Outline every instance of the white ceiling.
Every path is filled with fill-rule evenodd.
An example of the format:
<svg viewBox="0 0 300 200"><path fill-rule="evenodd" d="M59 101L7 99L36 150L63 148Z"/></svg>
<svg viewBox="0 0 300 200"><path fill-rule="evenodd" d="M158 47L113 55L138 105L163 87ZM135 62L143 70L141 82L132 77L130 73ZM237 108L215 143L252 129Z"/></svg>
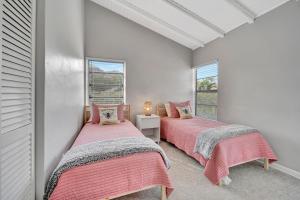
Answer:
<svg viewBox="0 0 300 200"><path fill-rule="evenodd" d="M253 23L256 18L268 12L290 0L92 0L102 6L152 30L185 46L192 49L202 47L207 43L217 38L226 36L224 35L243 24L248 23Z"/></svg>

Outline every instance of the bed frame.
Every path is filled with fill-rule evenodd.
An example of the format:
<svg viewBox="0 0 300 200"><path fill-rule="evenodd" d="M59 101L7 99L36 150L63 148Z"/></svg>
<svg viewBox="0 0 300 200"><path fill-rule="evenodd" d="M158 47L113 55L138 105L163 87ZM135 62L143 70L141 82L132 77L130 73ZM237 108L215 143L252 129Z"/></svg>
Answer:
<svg viewBox="0 0 300 200"><path fill-rule="evenodd" d="M156 112L158 116L162 117L166 117L167 115L166 109L164 104L162 103L158 103L156 107ZM263 159L264 161L264 168L265 170L269 170L269 159L265 158ZM219 186L222 186L222 182L221 183L220 181Z"/></svg>
<svg viewBox="0 0 300 200"><path fill-rule="evenodd" d="M152 185L154 186L150 186L142 188L138 190L132 191L125 193L109 197L104 198L103 200L110 200L114 199L131 194L139 192L156 187L161 187L161 200L167 200L166 186L162 185ZM90 110L90 106L85 106L84 109L84 118L83 116L84 121L83 124L86 124L90 118L91 113ZM124 118L130 121L130 105L126 104L125 106L124 104Z"/></svg>
<svg viewBox="0 0 300 200"><path fill-rule="evenodd" d="M158 103L156 107L156 114L161 117L166 117L167 115L166 109L164 104L162 103Z"/></svg>

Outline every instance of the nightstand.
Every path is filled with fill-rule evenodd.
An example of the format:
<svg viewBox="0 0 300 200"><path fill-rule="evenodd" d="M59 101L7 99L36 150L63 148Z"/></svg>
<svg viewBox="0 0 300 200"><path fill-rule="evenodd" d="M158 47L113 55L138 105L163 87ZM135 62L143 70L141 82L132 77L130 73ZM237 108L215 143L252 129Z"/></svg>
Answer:
<svg viewBox="0 0 300 200"><path fill-rule="evenodd" d="M139 115L136 116L136 123L137 127L145 136L154 140L155 142L159 144L160 140L160 117L156 115L152 114L151 116Z"/></svg>

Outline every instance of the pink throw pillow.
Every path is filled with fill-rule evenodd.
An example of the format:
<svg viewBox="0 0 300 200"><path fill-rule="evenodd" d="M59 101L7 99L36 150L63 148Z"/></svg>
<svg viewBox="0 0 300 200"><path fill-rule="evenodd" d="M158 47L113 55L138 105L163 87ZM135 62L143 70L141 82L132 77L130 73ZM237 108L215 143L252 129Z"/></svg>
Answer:
<svg viewBox="0 0 300 200"><path fill-rule="evenodd" d="M124 104L119 104L121 105L101 105L102 108L104 108L117 107L117 111L118 119L120 122L124 122L125 121L124 114ZM95 124L99 124L100 122L99 109L99 105L98 105L94 103L92 103L92 123Z"/></svg>
<svg viewBox="0 0 300 200"><path fill-rule="evenodd" d="M169 102L170 106L170 110L171 116L169 117L175 118L179 118L180 116L178 111L176 107L179 107L190 106L191 109L190 101L186 101L184 102Z"/></svg>

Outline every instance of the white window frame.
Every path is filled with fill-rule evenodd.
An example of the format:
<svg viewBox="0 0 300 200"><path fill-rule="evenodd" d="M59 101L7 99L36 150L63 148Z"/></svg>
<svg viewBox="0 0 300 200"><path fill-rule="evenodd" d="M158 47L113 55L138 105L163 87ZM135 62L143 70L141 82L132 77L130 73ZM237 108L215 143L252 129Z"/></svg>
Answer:
<svg viewBox="0 0 300 200"><path fill-rule="evenodd" d="M124 60L110 59L106 59L91 57L86 57L85 60L85 81L84 79L85 87L85 105L88 106L89 106L89 94L88 85L89 78L88 80L89 70L89 63L87 63L91 60L93 60L101 62L121 63L123 64L123 73L124 81L123 79L124 91L123 97L124 99L124 104L126 104L126 98L127 100L126 93L126 88L127 90L126 83L126 62Z"/></svg>

